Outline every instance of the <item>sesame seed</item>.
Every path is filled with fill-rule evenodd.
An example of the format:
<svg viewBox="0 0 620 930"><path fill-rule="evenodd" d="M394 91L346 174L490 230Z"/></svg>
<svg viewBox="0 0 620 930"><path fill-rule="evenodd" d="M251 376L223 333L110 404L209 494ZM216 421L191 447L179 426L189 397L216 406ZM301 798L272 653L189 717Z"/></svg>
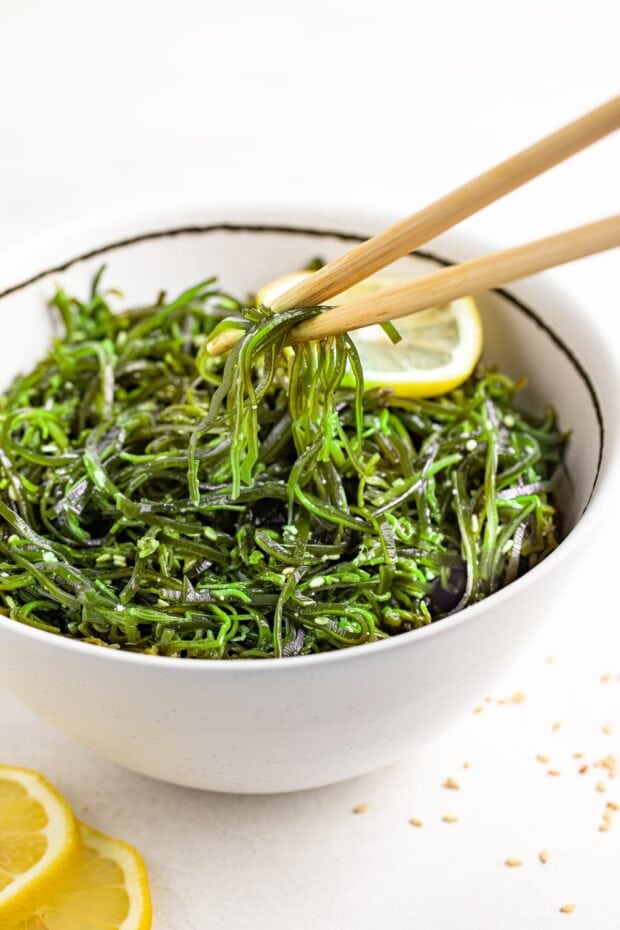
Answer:
<svg viewBox="0 0 620 930"><path fill-rule="evenodd" d="M525 693L520 692L516 692L508 697L504 698L497 701L498 705L515 704L519 704L523 703L526 699Z"/></svg>
<svg viewBox="0 0 620 930"><path fill-rule="evenodd" d="M554 657L552 656L548 656L546 659L546 663L548 664L552 664L554 661Z"/></svg>
<svg viewBox="0 0 620 930"><path fill-rule="evenodd" d="M419 828L423 826L423 821L419 819L415 818L410 818L409 820L409 824L415 827Z"/></svg>
<svg viewBox="0 0 620 930"><path fill-rule="evenodd" d="M551 729L554 731L556 731L560 729L561 725L561 723L559 722L554 722L552 725Z"/></svg>
<svg viewBox="0 0 620 930"><path fill-rule="evenodd" d="M482 713L484 708L482 706L478 706L473 709L473 713L476 714L480 714Z"/></svg>
<svg viewBox="0 0 620 930"><path fill-rule="evenodd" d="M615 802L611 801L608 801L606 805L607 808L613 811L617 811L619 809L619 805Z"/></svg>
<svg viewBox="0 0 620 930"><path fill-rule="evenodd" d="M606 791L606 785L604 782L600 781L595 785L595 790L600 793L602 793Z"/></svg>
<svg viewBox="0 0 620 930"><path fill-rule="evenodd" d="M454 823L458 822L458 817L455 815L450 814L446 814L442 816L442 820L447 823Z"/></svg>
<svg viewBox="0 0 620 930"><path fill-rule="evenodd" d="M553 769L549 769L547 772L548 775L555 777L560 776L561 772L559 770Z"/></svg>
<svg viewBox="0 0 620 930"><path fill-rule="evenodd" d="M612 680L613 676L611 673L607 673L601 676L601 682L603 683L607 683Z"/></svg>
<svg viewBox="0 0 620 930"><path fill-rule="evenodd" d="M484 698L484 702L489 704L492 703L492 699L489 695Z"/></svg>
<svg viewBox="0 0 620 930"><path fill-rule="evenodd" d="M507 858L505 861L505 865L509 867L518 867L522 866L522 860L515 858Z"/></svg>
<svg viewBox="0 0 620 930"><path fill-rule="evenodd" d="M536 760L543 764L548 764L549 762L549 757L543 754L537 754L536 756Z"/></svg>
<svg viewBox="0 0 620 930"><path fill-rule="evenodd" d="M579 759L583 758L584 754L583 752L577 752L572 754L574 759Z"/></svg>
<svg viewBox="0 0 620 930"><path fill-rule="evenodd" d="M542 864L546 864L549 860L549 854L546 850L542 850L539 854L539 860Z"/></svg>
<svg viewBox="0 0 620 930"><path fill-rule="evenodd" d="M606 769L610 778L616 778L618 771L618 766L616 758L611 754L595 763L596 767Z"/></svg>
<svg viewBox="0 0 620 930"><path fill-rule="evenodd" d="M368 803L361 803L356 805L353 809L353 814L362 814L368 811L369 807Z"/></svg>
<svg viewBox="0 0 620 930"><path fill-rule="evenodd" d="M613 811L608 809L606 809L603 813L603 820L606 822L611 823L613 818Z"/></svg>
<svg viewBox="0 0 620 930"><path fill-rule="evenodd" d="M608 821L604 821L599 827L599 832L607 832L611 827L611 823Z"/></svg>
<svg viewBox="0 0 620 930"><path fill-rule="evenodd" d="M604 724L601 728L603 734L608 735L610 735L612 731L611 728L612 727L608 724Z"/></svg>
<svg viewBox="0 0 620 930"><path fill-rule="evenodd" d="M469 760L465 760L463 763L463 767L464 769L468 769L471 767L471 763Z"/></svg>
<svg viewBox="0 0 620 930"><path fill-rule="evenodd" d="M581 774L585 774L588 770L588 766L589 765L585 764L578 769L578 773Z"/></svg>
<svg viewBox="0 0 620 930"><path fill-rule="evenodd" d="M560 909L559 909L561 913L566 913L566 914L574 912L576 905L572 903L571 903L563 905Z"/></svg>
<svg viewBox="0 0 620 930"><path fill-rule="evenodd" d="M443 787L454 790L459 790L460 786L458 782L452 777L447 777L444 783Z"/></svg>

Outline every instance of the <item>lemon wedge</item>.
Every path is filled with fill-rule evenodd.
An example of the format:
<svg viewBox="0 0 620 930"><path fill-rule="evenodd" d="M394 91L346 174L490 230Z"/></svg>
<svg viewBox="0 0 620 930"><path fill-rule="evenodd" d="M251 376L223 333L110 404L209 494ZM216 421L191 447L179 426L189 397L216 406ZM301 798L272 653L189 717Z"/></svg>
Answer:
<svg viewBox="0 0 620 930"><path fill-rule="evenodd" d="M390 386L399 397L429 397L446 393L465 381L472 373L480 356L483 342L483 330L478 308L470 296L396 320L395 325L402 338L396 345L392 344L380 326L374 325L350 333L359 353L364 373L365 388ZM330 306L340 305L354 298L370 295L388 287L405 283L403 279L381 276L376 276L365 280L327 301ZM275 299L312 272L299 272L285 275L264 286L257 294L256 302L269 307ZM348 372L342 382L346 386L352 384L352 376Z"/></svg>
<svg viewBox="0 0 620 930"><path fill-rule="evenodd" d="M80 837L77 824L67 803L41 775L28 769L0 765L0 927L4 928L22 919L34 910L68 878L79 859L81 852Z"/></svg>
<svg viewBox="0 0 620 930"><path fill-rule="evenodd" d="M67 883L30 916L13 930L150 930L152 919L152 912L145 866L137 851L122 841L108 837L81 823L83 850L81 863L75 868Z"/></svg>

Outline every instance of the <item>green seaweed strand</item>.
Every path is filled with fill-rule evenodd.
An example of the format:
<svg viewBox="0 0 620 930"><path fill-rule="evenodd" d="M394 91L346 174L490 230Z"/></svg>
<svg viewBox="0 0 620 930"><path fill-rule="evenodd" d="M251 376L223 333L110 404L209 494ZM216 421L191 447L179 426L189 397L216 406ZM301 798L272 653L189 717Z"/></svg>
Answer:
<svg viewBox="0 0 620 930"><path fill-rule="evenodd" d="M387 389L364 391L360 359L349 335L288 348L290 328L320 311L310 308L275 315L266 307L245 308L209 278L169 301L162 294L152 305L114 312L99 273L85 301L58 291L52 302L65 331L37 366L15 379L0 398L0 607L7 616L34 627L105 646L168 656L213 660L298 656L369 643L423 626L483 598L535 566L556 547L561 532L554 491L565 443L551 410L538 419L516 408L517 384L498 372L480 370L453 392L427 401L397 398ZM242 337L224 359L210 357L207 346L215 331L232 325ZM341 388L345 369L353 374L353 388Z"/></svg>

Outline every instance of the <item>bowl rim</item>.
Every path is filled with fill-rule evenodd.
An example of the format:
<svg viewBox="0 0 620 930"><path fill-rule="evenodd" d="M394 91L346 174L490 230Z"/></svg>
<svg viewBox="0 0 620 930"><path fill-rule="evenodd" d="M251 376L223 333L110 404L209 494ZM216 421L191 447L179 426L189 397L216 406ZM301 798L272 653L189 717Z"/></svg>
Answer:
<svg viewBox="0 0 620 930"><path fill-rule="evenodd" d="M30 639L41 645L105 661L118 661L158 669L202 671L197 674L258 674L304 668L308 671L322 665L371 657L442 635L475 618L500 608L506 600L542 580L546 572L553 571L582 541L608 510L616 489L613 480L614 462L620 458L620 408L606 412L603 422L596 388L597 378L591 379L574 351L537 312L546 301L562 302L564 317L584 333L596 352L603 378L609 382L606 392L620 394L620 366L597 323L588 327L583 321L588 309L574 299L544 273L527 279L527 296L519 295L524 286L521 282L496 290L530 314L573 362L590 393L601 428L601 446L598 469L588 503L568 535L545 560L508 585L483 600L437 622L377 642L303 656L247 661L204 661L126 651L92 644L32 627L0 614L0 632ZM203 234L214 227L282 232L306 232L352 239L371 234L400 218L392 212L341 205L325 209L299 204L252 204L240 207L227 199L204 206L175 204L159 209L137 207L58 225L0 254L0 299L97 255L138 242L182 234ZM494 249L491 242L456 228L437 237L415 252L446 264L452 263L441 255L442 250L466 249L471 255L484 254ZM40 252L46 269L32 274L32 266Z"/></svg>

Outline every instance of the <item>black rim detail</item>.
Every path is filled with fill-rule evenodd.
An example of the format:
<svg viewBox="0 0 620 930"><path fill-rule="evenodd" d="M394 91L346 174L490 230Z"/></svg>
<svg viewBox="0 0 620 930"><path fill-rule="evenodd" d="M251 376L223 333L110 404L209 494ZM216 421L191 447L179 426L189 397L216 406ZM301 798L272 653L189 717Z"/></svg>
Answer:
<svg viewBox="0 0 620 930"><path fill-rule="evenodd" d="M43 279L51 274L58 274L83 261L132 245L147 241L184 235L198 235L219 232L241 233L245 232L262 233L273 233L317 237L327 237L346 242L362 242L366 238L357 234L331 230L273 224L229 223L194 225L154 231L119 240L86 252L63 263L39 272L27 279L0 292L0 300L13 294ZM576 370L586 387L592 403L599 430L599 447L596 471L591 491L582 514L586 511L596 487L601 469L605 438L605 429L600 402L589 374L575 354L538 314L504 288L497 288L493 291L502 296L537 325L563 353ZM454 263L432 252L418 248L412 254L432 261L444 267Z"/></svg>

